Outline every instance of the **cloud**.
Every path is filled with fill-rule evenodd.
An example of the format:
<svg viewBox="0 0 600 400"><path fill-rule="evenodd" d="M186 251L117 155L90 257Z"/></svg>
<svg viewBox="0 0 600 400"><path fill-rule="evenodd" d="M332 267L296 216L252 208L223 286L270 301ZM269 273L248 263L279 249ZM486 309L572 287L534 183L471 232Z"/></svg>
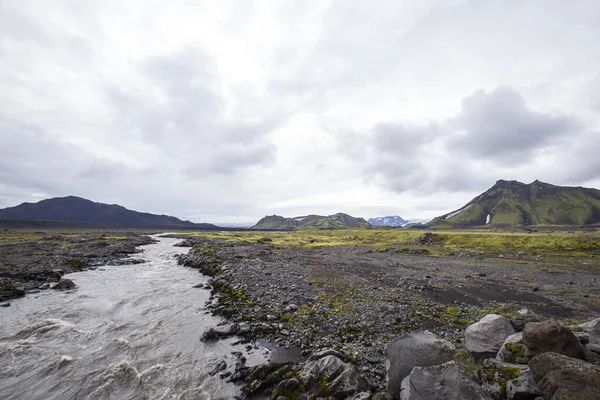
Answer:
<svg viewBox="0 0 600 400"><path fill-rule="evenodd" d="M592 138L599 135L591 131L575 118L558 113L547 113L530 109L521 95L512 88L504 86L491 91L479 90L463 99L461 109L456 116L439 122L418 126L397 122L378 123L365 135L341 136L340 149L357 160L361 160L362 174L366 181L374 180L388 189L398 192L410 191L419 193L468 191L484 188L492 182L508 175L523 176L522 169L541 164L550 157L559 160L565 160L565 149L569 157L584 157L586 168L571 167L565 180L573 182L583 182L600 177L592 159L590 147L580 144L594 142ZM556 173L556 177L565 176L556 165L551 165L550 170Z"/></svg>
<svg viewBox="0 0 600 400"><path fill-rule="evenodd" d="M564 115L540 112L532 110L528 107L524 98L511 87L500 87L490 92L480 90L462 100L462 109L458 116L448 122L449 128L454 128L459 133L451 139L450 147L458 153L481 159L492 160L501 163L506 161L522 163L536 151L555 144L575 133L582 129L573 118Z"/></svg>
<svg viewBox="0 0 600 400"><path fill-rule="evenodd" d="M425 0L416 2L341 0L315 1L204 2L152 0L143 8L133 1L0 1L0 207L48 196L75 194L95 200L202 221L253 221L266 214L347 213L398 214L404 217L431 217L459 206L500 179L543 180L553 183L600 186L598 90L600 6L597 1L529 1Z"/></svg>

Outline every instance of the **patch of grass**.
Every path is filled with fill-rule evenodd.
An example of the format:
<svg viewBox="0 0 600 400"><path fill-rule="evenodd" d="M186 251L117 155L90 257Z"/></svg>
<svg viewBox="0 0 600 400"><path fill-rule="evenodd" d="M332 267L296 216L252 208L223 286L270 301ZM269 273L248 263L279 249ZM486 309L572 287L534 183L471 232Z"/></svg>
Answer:
<svg viewBox="0 0 600 400"><path fill-rule="evenodd" d="M65 260L65 264L77 270L81 270L85 265L85 263L82 259L76 258L70 258L72 259Z"/></svg>
<svg viewBox="0 0 600 400"><path fill-rule="evenodd" d="M262 243L267 246L287 246L305 248L317 248L333 246L364 246L379 249L383 248L396 249L408 248L425 249L434 254L445 255L460 251L476 253L482 252L492 255L504 254L508 257L516 257L519 252L524 252L530 255L544 254L548 256L579 256L600 255L600 231L556 232L536 232L530 233L522 232L471 230L461 230L435 231L435 245L423 245L418 241L425 231L402 229L357 229L355 230L305 230L286 232L255 232L251 231L233 232L181 232L182 235L203 237L207 239L219 239L225 241L246 241L252 243Z"/></svg>
<svg viewBox="0 0 600 400"><path fill-rule="evenodd" d="M456 362L460 369L470 374L474 374L482 368L482 364L477 362L472 358L467 350L463 348L464 349L459 349L455 352L454 357L454 361Z"/></svg>

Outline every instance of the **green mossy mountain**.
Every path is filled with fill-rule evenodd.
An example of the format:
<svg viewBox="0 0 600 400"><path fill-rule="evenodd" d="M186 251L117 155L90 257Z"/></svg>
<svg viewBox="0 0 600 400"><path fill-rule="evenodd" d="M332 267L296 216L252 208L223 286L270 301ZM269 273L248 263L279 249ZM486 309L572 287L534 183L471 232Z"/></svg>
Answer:
<svg viewBox="0 0 600 400"><path fill-rule="evenodd" d="M277 230L315 229L327 230L338 229L352 229L367 228L372 226L365 219L353 217L347 214L341 213L328 216L312 215L290 218L274 215L264 217L255 225L250 229Z"/></svg>
<svg viewBox="0 0 600 400"><path fill-rule="evenodd" d="M458 210L438 217L429 222L426 226L441 228L456 228L486 226L500 227L515 226L546 225L588 225L600 223L600 190L580 187L565 187L548 184L537 180L529 184L513 181L499 180L493 187L475 198Z"/></svg>

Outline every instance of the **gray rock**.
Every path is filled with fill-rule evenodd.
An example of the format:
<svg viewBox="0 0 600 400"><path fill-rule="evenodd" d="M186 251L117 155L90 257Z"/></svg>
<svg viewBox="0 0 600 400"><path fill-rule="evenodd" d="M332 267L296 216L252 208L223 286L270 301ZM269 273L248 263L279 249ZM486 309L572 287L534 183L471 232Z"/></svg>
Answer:
<svg viewBox="0 0 600 400"><path fill-rule="evenodd" d="M600 318L596 318L596 319L577 325L574 326L575 328L579 328L587 332L593 329L600 329Z"/></svg>
<svg viewBox="0 0 600 400"><path fill-rule="evenodd" d="M331 380L339 375L351 365L345 363L339 358L332 355L326 356L316 360L307 362L300 374L303 381L308 382L312 379L320 377Z"/></svg>
<svg viewBox="0 0 600 400"><path fill-rule="evenodd" d="M344 362L339 358L333 355L328 355L316 360L307 362L303 368L299 375L304 383L308 393L314 394L318 391L320 396L333 396L337 398L341 398L341 396L348 396L367 389L367 384L365 380L359 376L353 365ZM324 381L328 385L324 388L322 384Z"/></svg>
<svg viewBox="0 0 600 400"><path fill-rule="evenodd" d="M600 399L600 385L597 384L600 379L600 366L596 366L578 359L572 358L561 354L550 352L545 352L534 357L529 361L529 366L540 390L547 399L558 400L583 400Z"/></svg>
<svg viewBox="0 0 600 400"><path fill-rule="evenodd" d="M506 388L506 398L509 400L534 400L542 394L539 389L533 377L532 373L528 367L521 368L521 375L517 378L508 380Z"/></svg>
<svg viewBox="0 0 600 400"><path fill-rule="evenodd" d="M462 374L455 363L453 361L440 365L425 367L415 367L408 376L403 379L401 387L400 400L487 400L491 398L474 381Z"/></svg>
<svg viewBox="0 0 600 400"><path fill-rule="evenodd" d="M597 365L600 365L600 345L587 344L584 348L585 360L590 363Z"/></svg>
<svg viewBox="0 0 600 400"><path fill-rule="evenodd" d="M307 361L313 361L317 360L326 356L332 355L338 358L343 361L345 361L345 357L339 352L335 350L331 349L326 349L313 354L309 357Z"/></svg>
<svg viewBox="0 0 600 400"><path fill-rule="evenodd" d="M298 310L298 306L295 304L290 304L284 309L288 312L294 312Z"/></svg>
<svg viewBox="0 0 600 400"><path fill-rule="evenodd" d="M522 342L522 334L523 333L519 332L512 335L507 338L498 352L496 358L496 360L508 363L526 364L527 360L524 355L525 348Z"/></svg>
<svg viewBox="0 0 600 400"><path fill-rule="evenodd" d="M517 332L522 332L526 324L530 322L538 322L542 321L542 317L536 314L532 313L529 310L525 309L520 311L519 315L511 318L510 321L513 326Z"/></svg>
<svg viewBox="0 0 600 400"><path fill-rule="evenodd" d="M394 400L392 396L388 393L384 392L379 392L374 394L371 400Z"/></svg>
<svg viewBox="0 0 600 400"><path fill-rule="evenodd" d="M386 364L386 381L388 393L395 397L399 396L402 380L411 373L414 367L427 367L444 363L453 359L455 348L450 342L446 341L427 331L416 331L409 334L404 335L387 345L385 350Z"/></svg>
<svg viewBox="0 0 600 400"><path fill-rule="evenodd" d="M273 398L282 398L286 399L291 398L296 398L304 392L304 388L298 380L294 378L290 378L282 381L277 385L273 392Z"/></svg>
<svg viewBox="0 0 600 400"><path fill-rule="evenodd" d="M552 320L549 320L538 323L530 323L526 324L523 334L523 340L526 347L526 354L529 359L545 352L553 352L563 354L573 358L584 359L585 355L584 349L572 332L567 328Z"/></svg>
<svg viewBox="0 0 600 400"><path fill-rule="evenodd" d="M70 279L61 279L58 283L52 286L51 288L57 290L72 290L77 288L77 285Z"/></svg>
<svg viewBox="0 0 600 400"><path fill-rule="evenodd" d="M474 359L479 360L491 357L495 357L507 338L516 332L508 318L494 314L487 315L478 322L467 327L465 334L465 347L473 357Z"/></svg>

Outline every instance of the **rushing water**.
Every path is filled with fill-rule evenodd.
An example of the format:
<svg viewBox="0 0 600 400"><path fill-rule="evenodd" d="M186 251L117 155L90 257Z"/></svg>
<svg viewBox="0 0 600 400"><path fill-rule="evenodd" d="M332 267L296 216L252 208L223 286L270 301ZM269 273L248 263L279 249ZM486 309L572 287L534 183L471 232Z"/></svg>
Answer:
<svg viewBox="0 0 600 400"><path fill-rule="evenodd" d="M218 318L205 313L204 305L210 295L206 290L191 288L195 284L207 279L195 270L178 266L174 256L188 250L173 246L178 239L160 238L160 243L144 246L141 257L148 262L135 265L107 266L97 270L65 275L78 285L78 290L73 292L46 291L13 301L10 308L0 308L0 399L232 399L237 392L236 388L210 373L218 362L225 360L230 370L235 363L232 352L245 350L232 344L235 339L203 344L199 339L204 331L222 321ZM249 365L265 361L262 348L247 356Z"/></svg>

